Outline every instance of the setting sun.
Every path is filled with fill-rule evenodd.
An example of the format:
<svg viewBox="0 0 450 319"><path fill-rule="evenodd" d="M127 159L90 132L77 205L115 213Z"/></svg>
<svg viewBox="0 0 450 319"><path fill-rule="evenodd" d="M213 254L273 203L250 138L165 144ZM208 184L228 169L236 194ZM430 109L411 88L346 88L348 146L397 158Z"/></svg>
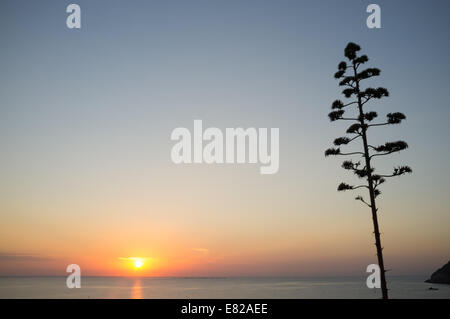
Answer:
<svg viewBox="0 0 450 319"><path fill-rule="evenodd" d="M119 257L118 259L123 262L122 263L122 267L123 271L128 272L131 270L137 271L138 269L140 274L144 271L148 271L149 267L152 263L153 258L147 257Z"/></svg>
<svg viewBox="0 0 450 319"><path fill-rule="evenodd" d="M134 262L135 269L136 268L140 268L144 265L144 261L141 259L136 259Z"/></svg>

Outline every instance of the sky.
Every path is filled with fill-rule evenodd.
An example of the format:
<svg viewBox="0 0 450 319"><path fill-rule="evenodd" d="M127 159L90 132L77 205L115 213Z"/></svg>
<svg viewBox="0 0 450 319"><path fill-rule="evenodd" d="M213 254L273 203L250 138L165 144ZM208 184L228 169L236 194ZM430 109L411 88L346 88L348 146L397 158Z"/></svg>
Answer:
<svg viewBox="0 0 450 319"><path fill-rule="evenodd" d="M369 106L380 114L399 111L408 117L402 125L375 129L369 138L374 144L404 138L410 149L383 159L376 164L379 171L391 172L391 167L407 163L414 171L413 175L391 180L384 187L378 205L386 267L394 274L429 274L449 260L450 239L449 100L450 74L448 1L377 1L381 8L382 29L367 29L366 22L368 1L75 1L81 8L81 30L66 28L68 1L18 1L0 1L0 275L64 275L67 264L79 264L84 275L209 276L324 276L364 274L368 264L377 263L369 209L353 199L358 193L337 193L336 188L341 181L352 182L355 178L340 168L341 159L323 157L324 152L345 130L345 124L328 122L331 102L340 97L341 89L333 76L348 41L357 42L370 59L368 65L382 69L381 76L371 80L373 85L389 88L390 96ZM280 128L280 169L276 175L261 175L257 164L223 165L175 165L170 158L172 130L180 126L192 130L194 120L201 119L204 127L231 128ZM134 256L146 260L142 269L134 269L130 264Z"/></svg>

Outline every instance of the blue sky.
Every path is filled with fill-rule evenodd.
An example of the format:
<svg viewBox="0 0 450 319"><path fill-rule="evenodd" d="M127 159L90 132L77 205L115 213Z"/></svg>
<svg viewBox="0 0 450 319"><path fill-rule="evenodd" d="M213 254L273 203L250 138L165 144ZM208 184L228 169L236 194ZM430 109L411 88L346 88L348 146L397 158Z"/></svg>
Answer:
<svg viewBox="0 0 450 319"><path fill-rule="evenodd" d="M347 238L349 243L360 239L370 249L361 249L353 258L363 263L373 257L369 236L364 238L369 215L360 220L361 209L349 194L336 194L335 187L342 180L351 180L340 167L338 160L323 158L323 152L346 128L329 122L327 116L332 101L340 97L340 90L333 76L348 41L359 43L370 59L369 65L382 69L381 76L373 80L373 85L387 87L392 95L371 107L380 114L396 111L404 112L409 119L403 125L379 130L373 136L373 141L406 139L411 149L382 161L381 168L406 163L414 169L414 175L390 182L380 203L387 212L383 219L392 256L386 253L400 272L425 272L445 261L450 247L449 224L449 131L450 109L447 95L450 85L448 1L377 1L382 10L382 30L367 29L365 22L367 1L77 1L82 10L82 30L70 30L65 26L67 1L1 1L0 6L0 145L3 155L0 161L0 188L6 222L0 249L7 250L6 242L14 238L6 228L27 230L35 216L44 216L36 231L36 236L66 231L60 208L69 206L80 219L80 225L95 224L85 232L90 235L110 213L102 205L119 199L141 203L134 213L126 212L131 220L178 225L187 210L193 212L186 227L200 234L192 244L218 251L226 250L226 234L238 220L255 224L255 231L237 230L230 247L253 237L249 250L268 233L267 226L272 222L274 247L267 247L267 256L283 243L288 243L290 255L325 226L335 236L363 225L363 231ZM170 160L170 131L179 126L192 128L194 119L202 119L205 127L280 127L280 173L264 180L255 167L174 167ZM10 247L13 252L63 254L63 249L54 252L46 243L32 245L30 240ZM324 253L333 247L331 238L315 243L327 258L340 258ZM155 207L145 199L152 200L173 213L147 213ZM208 204L232 212L227 220L220 209L210 215ZM211 235L206 225L221 225L218 236ZM171 207L173 199L168 193L181 200L180 207ZM272 206L281 211L274 223ZM50 219L63 230L48 227ZM243 188L239 194L232 191L237 184ZM305 237L296 237L296 231L305 232ZM343 269L350 266L332 260ZM330 228L341 221L343 228ZM301 264L301 257L288 261ZM283 267L274 265L273 269L282 272ZM190 203L188 197L203 203ZM425 247L439 247L432 252ZM297 230L288 224L300 225Z"/></svg>

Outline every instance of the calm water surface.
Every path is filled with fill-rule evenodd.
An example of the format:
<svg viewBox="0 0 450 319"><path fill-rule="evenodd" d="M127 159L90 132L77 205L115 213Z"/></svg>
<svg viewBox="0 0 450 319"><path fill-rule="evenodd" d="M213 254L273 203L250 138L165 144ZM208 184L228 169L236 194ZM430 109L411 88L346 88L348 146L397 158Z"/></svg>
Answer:
<svg viewBox="0 0 450 319"><path fill-rule="evenodd" d="M381 292L377 289L368 289L365 284L365 277L292 278L137 278L115 277L82 277L81 283L82 287L78 289L67 289L64 277L0 277L0 298L379 298ZM393 277L389 279L390 297L395 298L450 298L450 285L426 284L423 277L404 277ZM431 286L439 290L428 290Z"/></svg>

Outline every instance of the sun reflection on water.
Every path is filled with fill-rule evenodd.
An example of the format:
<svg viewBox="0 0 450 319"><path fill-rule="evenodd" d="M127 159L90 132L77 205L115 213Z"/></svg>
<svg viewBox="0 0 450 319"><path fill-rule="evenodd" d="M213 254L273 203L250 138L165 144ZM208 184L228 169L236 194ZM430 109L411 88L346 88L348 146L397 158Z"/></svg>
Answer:
<svg viewBox="0 0 450 319"><path fill-rule="evenodd" d="M142 292L141 280L140 278L136 278L134 284L132 288L131 295L131 299L143 299Z"/></svg>

